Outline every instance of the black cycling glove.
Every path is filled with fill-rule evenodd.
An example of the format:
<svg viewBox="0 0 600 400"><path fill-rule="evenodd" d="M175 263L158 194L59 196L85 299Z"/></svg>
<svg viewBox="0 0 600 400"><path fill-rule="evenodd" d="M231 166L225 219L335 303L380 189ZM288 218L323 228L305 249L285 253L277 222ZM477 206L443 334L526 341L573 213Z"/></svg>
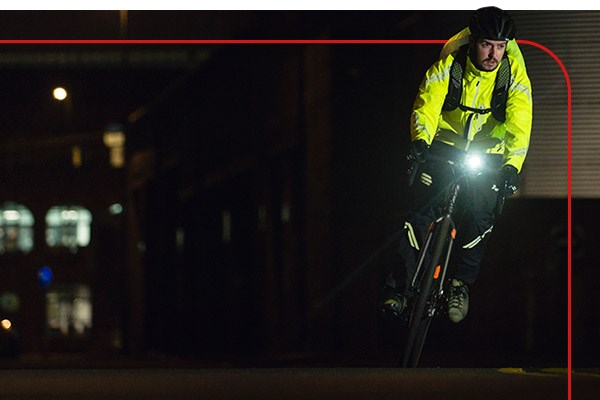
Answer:
<svg viewBox="0 0 600 400"><path fill-rule="evenodd" d="M425 140L419 139L411 142L411 147L410 151L412 156L416 161L423 162L426 158L430 147Z"/></svg>
<svg viewBox="0 0 600 400"><path fill-rule="evenodd" d="M505 189L503 195L507 197L511 196L518 190L520 183L520 178L517 169L513 166L508 164L503 166L500 170L499 179L499 187Z"/></svg>

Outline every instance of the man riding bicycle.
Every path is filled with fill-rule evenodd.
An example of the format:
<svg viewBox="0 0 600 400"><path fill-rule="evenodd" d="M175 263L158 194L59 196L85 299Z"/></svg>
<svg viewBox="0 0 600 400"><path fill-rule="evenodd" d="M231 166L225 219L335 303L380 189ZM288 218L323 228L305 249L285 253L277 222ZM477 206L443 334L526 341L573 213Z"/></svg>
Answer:
<svg viewBox="0 0 600 400"><path fill-rule="evenodd" d="M487 164L495 166L496 172L481 175L471 182L462 201L463 211L452 261L447 309L450 320L460 322L466 317L469 305L468 289L477 279L486 243L494 226L495 212L498 196L510 196L518 189L520 172L528 150L532 121L532 101L531 86L522 55L514 39L516 30L513 20L505 11L495 7L485 7L475 11L470 18L469 27L455 36L445 45L440 59L430 67L420 85L411 116L411 155L419 163L419 174L411 188L413 204L407 218L399 252L402 260L389 276L383 291L382 311L386 314L397 318L406 306L409 280L413 277L417 255L441 201L445 200L442 194L454 178L446 165L427 160L428 154L450 160L459 151L478 149L484 153Z"/></svg>

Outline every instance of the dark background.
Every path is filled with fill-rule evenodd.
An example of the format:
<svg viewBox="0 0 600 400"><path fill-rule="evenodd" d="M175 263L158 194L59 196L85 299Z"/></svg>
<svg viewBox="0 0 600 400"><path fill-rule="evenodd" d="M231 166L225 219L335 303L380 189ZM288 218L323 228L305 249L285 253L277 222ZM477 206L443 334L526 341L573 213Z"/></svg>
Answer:
<svg viewBox="0 0 600 400"><path fill-rule="evenodd" d="M20 362L50 362L49 354L76 354L91 363L115 359L166 360L223 365L396 365L403 329L378 317L379 292L395 254L394 236L402 227L406 201L405 155L408 148L408 121L413 98L426 68L436 59L440 45L109 45L3 44L0 50L3 198L27 205L41 222L48 206L62 202L83 204L94 213L92 244L74 255L51 255L43 245L44 227L37 228L35 253L0 257L4 288L11 287L22 296ZM567 354L567 198L516 198L508 201L501 221L497 223L479 283L471 289L471 313L458 326L440 319L433 325L423 364L434 366L565 366ZM446 39L465 26L471 11L318 12L190 11L6 12L0 12L0 37L10 39ZM44 323L43 300L31 276L48 259L58 266L57 280L91 284L94 295L94 328L90 337L74 346L67 340L50 343L40 328ZM584 308L576 308L574 346L577 363L588 366L597 364L596 325ZM121 170L109 169L101 134L109 123L121 123L127 135L127 166ZM583 218L576 243L581 266L594 256L583 250L594 246L590 218ZM574 270L575 304L585 304L594 287L583 271ZM56 82L71 89L69 104L54 103L47 94ZM84 167L72 168L69 149L77 144L84 149ZM125 213L117 218L106 216L105 207L117 201L125 205ZM575 217L594 209L594 200L575 202ZM108 338L116 331L123 339L117 347ZM229 234L224 234L224 221L231 221Z"/></svg>

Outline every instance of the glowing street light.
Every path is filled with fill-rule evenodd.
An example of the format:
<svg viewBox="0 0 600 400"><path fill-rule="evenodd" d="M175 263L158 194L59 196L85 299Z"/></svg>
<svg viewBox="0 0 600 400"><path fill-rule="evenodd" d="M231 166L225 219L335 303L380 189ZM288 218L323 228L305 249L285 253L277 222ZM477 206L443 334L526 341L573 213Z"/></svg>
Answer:
<svg viewBox="0 0 600 400"><path fill-rule="evenodd" d="M68 94L66 90L65 89L61 87L58 87L53 90L53 96L56 100L61 101L65 100L66 99Z"/></svg>
<svg viewBox="0 0 600 400"><path fill-rule="evenodd" d="M11 321L7 319L3 319L0 323L0 326L6 331L11 331L12 327L12 325Z"/></svg>

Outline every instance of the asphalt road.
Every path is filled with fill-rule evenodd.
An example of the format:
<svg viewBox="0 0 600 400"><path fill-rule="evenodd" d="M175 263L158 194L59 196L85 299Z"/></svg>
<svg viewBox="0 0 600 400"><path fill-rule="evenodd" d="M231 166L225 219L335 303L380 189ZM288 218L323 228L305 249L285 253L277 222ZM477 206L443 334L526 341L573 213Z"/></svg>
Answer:
<svg viewBox="0 0 600 400"><path fill-rule="evenodd" d="M46 369L0 370L0 399L209 399L213 400L224 399L378 399L415 399L424 400L435 399L536 400L569 399L567 370L546 370L526 371L519 369L460 369L422 368L414 369L370 368L262 368L258 369ZM572 372L572 400L600 399L600 374L596 371Z"/></svg>

